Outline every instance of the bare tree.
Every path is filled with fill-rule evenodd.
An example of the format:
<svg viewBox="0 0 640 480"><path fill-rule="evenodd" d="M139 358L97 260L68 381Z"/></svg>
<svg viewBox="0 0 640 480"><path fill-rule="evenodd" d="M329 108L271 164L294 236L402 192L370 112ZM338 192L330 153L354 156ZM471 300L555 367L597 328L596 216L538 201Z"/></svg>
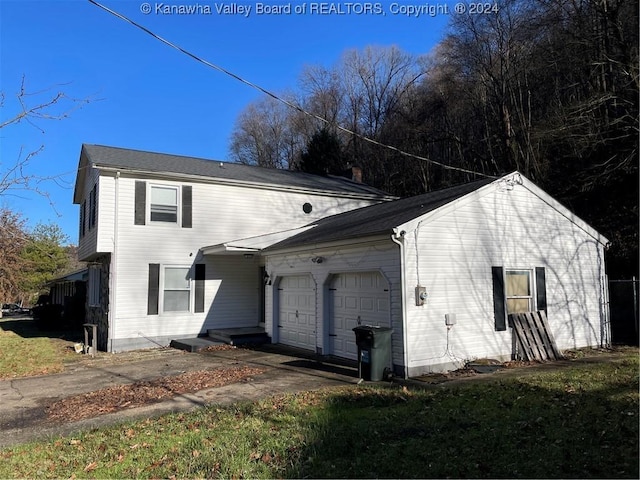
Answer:
<svg viewBox="0 0 640 480"><path fill-rule="evenodd" d="M292 131L291 124L292 115L287 106L271 97L265 97L247 106L236 122L235 130L232 134L230 149L232 157L239 163L262 166L262 167L288 169L293 163L300 148L296 134Z"/></svg>
<svg viewBox="0 0 640 480"><path fill-rule="evenodd" d="M358 164L364 168L367 181L384 187L389 178L389 173L384 167L389 154L382 149L372 150L371 145L336 127L341 127L379 141L384 123L398 107L424 73L421 63L414 57L394 46L389 47L368 47L362 51L352 50L345 53L337 64L331 68L316 66L307 67L301 75L299 86L299 98L291 102L300 106L300 110L291 108L271 98L267 97L249 105L238 118L231 140L231 152L236 161L278 168L291 168L297 166L301 155L308 147L313 137L321 131L337 136L345 147L345 163Z"/></svg>
<svg viewBox="0 0 640 480"><path fill-rule="evenodd" d="M4 93L0 93L0 108L3 113L3 118L0 122L0 129L4 137L11 129L25 123L43 133L42 122L61 120L69 117L71 113L91 100L73 98L60 91L55 92L50 89L31 91L27 89L25 78L23 77L18 91L14 96L16 104L15 112L5 117L7 98ZM24 256L24 249L30 240L30 236L25 227L25 222L21 215L2 205L0 209L0 302L10 302L24 299L24 293L21 287L26 272L32 267L33 263ZM7 163L6 155L0 161L0 198L22 191L36 192L49 200L45 185L46 181L59 181L59 176L45 176L30 172L31 161L44 149L44 144L36 148L27 150L23 147L16 154L15 160Z"/></svg>
<svg viewBox="0 0 640 480"><path fill-rule="evenodd" d="M25 123L44 133L44 129L40 126L43 121L61 120L69 117L71 113L90 101L90 99L78 99L71 97L60 91L54 92L50 89L30 92L27 88L24 76L18 91L14 96L17 106L16 113L11 114L0 122L0 130L5 131L20 124ZM6 158L0 159L0 196L18 191L34 191L48 198L48 194L43 187L43 183L52 180L57 180L57 176L44 176L29 172L28 168L34 157L44 150L44 144L28 151L23 148L18 152L14 161L5 164ZM0 110L5 111L6 96L4 92L0 92ZM35 104L32 99L36 99Z"/></svg>

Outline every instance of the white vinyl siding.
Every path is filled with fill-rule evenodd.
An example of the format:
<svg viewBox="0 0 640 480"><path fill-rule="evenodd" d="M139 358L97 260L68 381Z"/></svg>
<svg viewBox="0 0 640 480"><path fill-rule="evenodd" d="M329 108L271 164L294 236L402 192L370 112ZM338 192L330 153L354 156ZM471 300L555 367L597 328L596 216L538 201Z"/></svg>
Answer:
<svg viewBox="0 0 640 480"><path fill-rule="evenodd" d="M154 180L120 176L118 201L119 203L117 236L112 229L111 241L116 243L117 249L111 275L116 278L116 285L111 289L117 304L112 308L111 351L117 351L154 346L147 338L166 345L172 339L206 334L207 329L257 326L260 318L259 297L259 257L248 259L241 255L203 256L199 253L202 247L305 225L317 218L368 205L370 201L243 187ZM191 312L171 312L163 314L163 301L159 299L159 316L147 316L148 278L148 264L188 266L192 268L195 263L206 263L206 278L204 288L204 312L194 312L192 292ZM147 181L147 185L159 185L180 189L187 185L192 187L193 208L192 213L193 228L176 228L176 223L162 222L151 222L147 225L134 225L135 180ZM312 203L314 207L312 214L305 214L301 207L306 201ZM178 221L181 222L181 196L178 192ZM100 183L100 199L105 190ZM100 215L106 202L101 202ZM108 203L114 204L113 195Z"/></svg>
<svg viewBox="0 0 640 480"><path fill-rule="evenodd" d="M114 231L114 213L115 201L114 192L115 178L110 176L100 176L98 170L92 168L87 171L87 177L85 182L86 188L80 207L80 223L79 230L80 236L78 246L78 256L81 261L89 261L101 253L108 253L113 251Z"/></svg>
<svg viewBox="0 0 640 480"><path fill-rule="evenodd" d="M495 332L493 301L492 266L504 266L505 270L526 266L526 270L541 267L545 268L547 313L552 332L560 349L598 345L603 337L600 323L602 278L604 265L602 246L597 240L561 212L551 207L546 198L539 197L521 184L509 189L492 185L455 204L451 204L400 227L407 232L405 238L406 296L412 299L417 284L425 286L428 295L424 307L407 301L407 310L409 370L415 374L425 371L458 368L467 360L479 358L510 358L512 350L512 333L510 328ZM455 314L458 323L448 330L444 320L446 314ZM535 283L531 276L530 285Z"/></svg>

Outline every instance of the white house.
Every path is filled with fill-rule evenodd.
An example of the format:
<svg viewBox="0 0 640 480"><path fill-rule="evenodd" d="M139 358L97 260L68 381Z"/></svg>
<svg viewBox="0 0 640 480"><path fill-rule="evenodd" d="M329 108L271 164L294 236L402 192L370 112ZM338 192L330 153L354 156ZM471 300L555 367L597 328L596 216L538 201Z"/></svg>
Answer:
<svg viewBox="0 0 640 480"><path fill-rule="evenodd" d="M266 327L273 341L355 360L357 353L353 329L358 323L392 327L392 366L398 374L409 376L461 367L466 361L487 357L508 360L514 352L513 335L505 317L511 312L545 310L559 350L609 343L608 310L604 258L607 239L517 172L498 179L487 179L411 198L371 206L321 219L302 232L268 247L262 252L268 277Z"/></svg>
<svg viewBox="0 0 640 480"><path fill-rule="evenodd" d="M207 329L256 326L263 321L263 258L239 249L228 248L221 254L204 254L201 247L300 227L333 214L393 199L382 192L347 178L328 177L178 156L93 145L82 145L73 203L80 205L79 260L90 262L87 286L87 321L98 324L98 349L114 352L169 344L170 340L206 334Z"/></svg>
<svg viewBox="0 0 640 480"><path fill-rule="evenodd" d="M88 320L99 324L99 349L114 351L167 344L172 340L204 334L209 329L263 326L272 341L325 355L356 359L357 351L353 329L358 323L392 327L392 367L399 375L414 376L425 372L450 370L478 357L509 359L514 351L512 331L505 318L509 312L544 309L559 349L607 344L609 333L604 253L608 240L517 172L497 179L486 179L398 201L368 186L349 180L123 149L83 145L74 201L81 206L80 259L91 262L88 285Z"/></svg>

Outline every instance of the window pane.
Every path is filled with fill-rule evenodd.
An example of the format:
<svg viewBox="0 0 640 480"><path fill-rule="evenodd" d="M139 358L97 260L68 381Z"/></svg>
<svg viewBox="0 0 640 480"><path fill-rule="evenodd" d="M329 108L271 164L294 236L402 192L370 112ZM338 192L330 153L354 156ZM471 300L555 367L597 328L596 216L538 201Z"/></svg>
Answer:
<svg viewBox="0 0 640 480"><path fill-rule="evenodd" d="M177 206L177 188L167 187L159 187L151 186L151 203L154 204L172 205Z"/></svg>
<svg viewBox="0 0 640 480"><path fill-rule="evenodd" d="M164 299L163 312L182 312L189 311L189 299L190 291L164 291Z"/></svg>
<svg viewBox="0 0 640 480"><path fill-rule="evenodd" d="M530 271L506 271L506 291L507 297L518 296L530 296Z"/></svg>
<svg viewBox="0 0 640 480"><path fill-rule="evenodd" d="M155 205L151 204L150 212L150 217L151 221L177 222L177 207L173 206Z"/></svg>
<svg viewBox="0 0 640 480"><path fill-rule="evenodd" d="M507 314L516 313L521 313L530 311L529 299L527 297L522 299L507 299Z"/></svg>
<svg viewBox="0 0 640 480"><path fill-rule="evenodd" d="M190 287L188 275L189 273L189 268L183 268L167 267L165 269L164 288L172 290L179 289L189 289Z"/></svg>

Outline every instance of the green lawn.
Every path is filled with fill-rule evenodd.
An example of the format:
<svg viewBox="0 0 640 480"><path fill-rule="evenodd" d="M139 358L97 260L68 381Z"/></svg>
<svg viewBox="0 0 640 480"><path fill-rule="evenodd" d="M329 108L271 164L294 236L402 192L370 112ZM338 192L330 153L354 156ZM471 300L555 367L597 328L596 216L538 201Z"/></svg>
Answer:
<svg viewBox="0 0 640 480"><path fill-rule="evenodd" d="M71 343L60 338L65 336L65 332L44 332L37 329L34 321L28 318L8 317L2 317L0 321L0 379L12 378L54 373L64 370L64 362L73 360L74 356L69 347Z"/></svg>
<svg viewBox="0 0 640 480"><path fill-rule="evenodd" d="M638 349L627 349L608 362L575 362L570 368L491 382L465 382L458 386L446 385L426 390L396 386L356 386L274 397L255 403L202 409L190 414L179 414L97 430L69 438L61 438L0 451L0 478L301 478L389 477L418 478L468 477L501 478L638 478Z"/></svg>

